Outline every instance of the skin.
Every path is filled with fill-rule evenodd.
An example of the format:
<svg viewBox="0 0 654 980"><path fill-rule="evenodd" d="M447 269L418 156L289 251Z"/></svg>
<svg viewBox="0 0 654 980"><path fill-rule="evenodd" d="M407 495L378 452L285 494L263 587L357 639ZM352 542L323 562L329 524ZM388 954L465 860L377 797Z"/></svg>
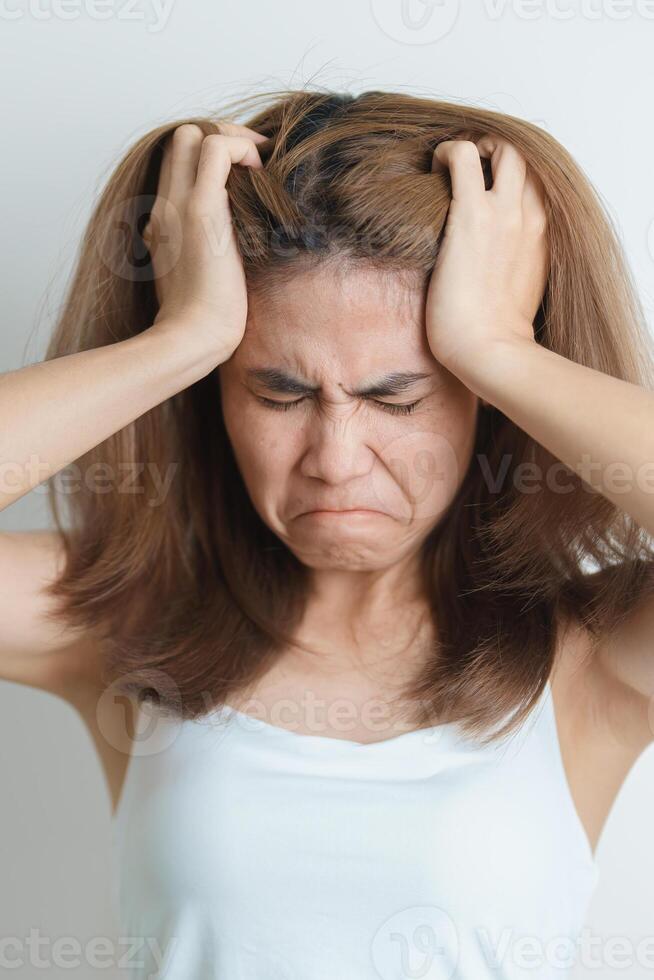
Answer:
<svg viewBox="0 0 654 980"><path fill-rule="evenodd" d="M603 461L619 458L627 444L636 463L643 460L642 417L648 417L651 394L568 361L536 344L532 327L548 273L547 221L541 190L521 155L505 141L490 137L474 143L448 140L436 147L432 169L447 168L453 191L444 241L430 279L424 309L421 295L371 273L335 280L328 270L294 282L274 299L252 296L242 345L222 368L224 416L247 487L260 516L312 570L314 589L303 634L330 644L300 670L277 673L263 696L266 709L281 699L294 710L314 682L327 703L346 689L355 707L380 692L353 675L343 625L365 629L371 663L383 661L382 642L401 633L396 609L402 598L408 608L419 545L453 496L469 462L479 400L495 406L572 468L584 450ZM652 684L636 667L645 662L651 602L645 604L640 632L627 622L611 642L589 659L586 633L574 631L558 638L553 688L560 743L575 802L593 848L624 778L652 736L647 710ZM387 419L378 407L360 402L345 392L378 371L422 369L427 364L433 375L426 391L407 392L395 402L426 396L414 415ZM257 395L290 400L298 396L253 388L246 369L280 364L323 387L319 396L284 414L257 405ZM359 519L301 518L296 510L325 500L354 503L373 488L387 504L387 515ZM409 479L424 448L447 478L427 481L428 494L417 503ZM652 527L649 497L634 495L618 502L645 527ZM479 154L491 157L494 187L485 191ZM369 740L368 724L355 712L357 728L346 736ZM414 657L389 659L393 678ZM384 626L377 644L370 639L375 615ZM329 732L336 731L340 719L329 719ZM578 412L582 392L588 411ZM597 405L607 409L598 425Z"/></svg>
<svg viewBox="0 0 654 980"><path fill-rule="evenodd" d="M454 496L468 468L473 449L479 398L431 355L424 326L424 295L398 278L367 268L321 267L299 275L270 296L251 296L245 337L232 357L219 368L222 404L226 428L253 505L264 522L311 571L311 597L303 625L303 636L324 636L324 623L337 624L341 642L329 642L332 662L349 663L353 652L342 642L345 636L366 636L392 613L420 606L416 560L420 546ZM276 368L321 388L286 411L263 404L262 398L289 405L303 394L280 391L252 372ZM364 398L348 393L392 372L411 372L425 375L396 394ZM317 508L379 508L363 514L306 513ZM394 414L389 407L418 402L411 414Z"/></svg>
<svg viewBox="0 0 654 980"><path fill-rule="evenodd" d="M278 677L269 704L301 703L311 677L328 704L346 689L355 712L355 730L337 714L315 728L304 714L300 724L316 733L375 742L395 732L357 711L389 686L365 685L350 659L355 640L361 639L371 662L390 664L394 680L405 660L405 630L418 604L413 573L419 544L452 497L469 461L478 399L487 400L572 468L587 453L601 469L626 461L633 473L652 459L652 393L569 361L535 343L531 326L544 283L547 262L543 205L518 153L501 140L447 141L436 147L434 165L446 167L453 185L444 245L431 278L423 323L422 296L360 268L352 278L339 276L334 267L297 279L274 297L248 296L233 236L218 250L211 243L225 240L225 179L232 165L260 167L256 132L224 123L221 134L205 138L196 126L179 126L165 161L151 239L160 309L153 326L126 340L64 356L3 375L0 387L0 416L5 420L0 457L12 467L0 490L0 510L114 433L220 366L223 409L247 487L262 518L312 571L314 588L302 634L330 642L304 673ZM554 699L563 755L573 795L593 845L627 772L652 738L654 604L649 597L590 659L583 631L566 635L553 676ZM42 588L59 574L64 555L57 532L5 532L0 543L0 678L44 689L71 702L87 724L102 760L115 805L132 747L134 724L127 725L124 700L104 701L104 649L93 631L63 630L48 619L51 601ZM254 388L247 369L282 365L323 387L318 397L286 414L263 408L256 396L295 397ZM432 376L389 402L423 399L415 414L396 417L345 392L387 371L426 370ZM323 503L369 503L374 492L386 514L361 518L302 518L298 511ZM627 492L599 489L653 534L652 492L637 485ZM486 192L479 161L479 151L492 159L494 187ZM289 725L287 716L265 713L276 724ZM167 226L168 211L179 219Z"/></svg>

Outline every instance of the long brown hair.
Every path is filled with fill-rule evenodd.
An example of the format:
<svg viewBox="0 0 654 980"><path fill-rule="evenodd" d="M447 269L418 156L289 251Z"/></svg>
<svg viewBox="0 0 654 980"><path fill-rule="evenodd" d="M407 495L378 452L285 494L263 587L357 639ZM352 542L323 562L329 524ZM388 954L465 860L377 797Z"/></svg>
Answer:
<svg viewBox="0 0 654 980"><path fill-rule="evenodd" d="M537 341L563 356L607 374L650 387L652 358L647 326L612 223L591 184L569 154L549 133L522 119L474 107L383 91L354 94L286 89L245 98L210 117L178 119L140 137L115 169L92 214L65 302L47 352L48 359L126 339L151 325L158 310L150 261L139 236L155 196L163 145L181 122L196 123L208 136L222 119L242 122L269 138L258 146L264 170L233 167L226 183L249 290L271 290L307 266L335 257L413 276L425 285L438 253L452 192L448 175L431 173L432 150L442 140L495 134L514 143L544 186L551 264L546 292L534 323ZM274 662L281 643L293 635L307 599L307 569L257 516L239 473L220 413L217 370L149 411L75 461L84 473L99 464L117 473L153 463L160 474L172 465L175 475L163 502L149 507L148 493L154 491L150 467L144 466L142 492L95 493L85 483L68 498L71 520L66 528L57 510L56 476L48 480L49 502L66 547L66 567L49 591L61 601L55 616L101 633L106 648L105 679L125 692L151 698L178 717L195 718L248 689ZM653 586L654 556L646 532L566 466L566 493L544 481L535 493L520 493L513 478L522 464L534 464L543 475L560 462L493 406L479 414L473 458L455 497L422 546L423 582L437 637L426 666L401 695L415 707L415 724L455 720L474 738L500 737L514 728L538 700L554 664L556 623L575 620L598 640ZM500 488L488 486L488 473L500 474L506 466ZM511 712L509 722L489 736L489 729Z"/></svg>

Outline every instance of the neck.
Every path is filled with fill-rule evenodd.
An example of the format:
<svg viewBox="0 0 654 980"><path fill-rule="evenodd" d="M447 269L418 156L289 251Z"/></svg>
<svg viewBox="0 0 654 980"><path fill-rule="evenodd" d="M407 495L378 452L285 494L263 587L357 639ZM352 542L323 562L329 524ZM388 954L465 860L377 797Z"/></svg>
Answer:
<svg viewBox="0 0 654 980"><path fill-rule="evenodd" d="M340 672L374 666L390 666L400 660L408 664L424 647L424 641L432 632L428 606L421 589L416 556L412 555L388 568L362 571L336 570L313 570L310 594L301 624L296 634L297 649L293 656L305 665L323 671Z"/></svg>

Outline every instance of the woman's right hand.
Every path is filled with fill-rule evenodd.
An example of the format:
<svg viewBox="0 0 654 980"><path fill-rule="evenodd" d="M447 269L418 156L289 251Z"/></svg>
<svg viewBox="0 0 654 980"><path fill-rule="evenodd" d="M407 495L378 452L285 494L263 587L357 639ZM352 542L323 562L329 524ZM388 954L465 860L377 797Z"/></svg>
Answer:
<svg viewBox="0 0 654 980"><path fill-rule="evenodd" d="M159 307L152 329L158 332L172 334L183 345L191 344L200 354L221 363L230 357L244 336L247 313L247 294L244 270L234 231L225 183L232 165L236 163L259 169L263 167L256 145L268 138L244 126L221 121L219 134L205 135L196 124L182 124L174 131L165 148L152 212L142 236L150 252Z"/></svg>

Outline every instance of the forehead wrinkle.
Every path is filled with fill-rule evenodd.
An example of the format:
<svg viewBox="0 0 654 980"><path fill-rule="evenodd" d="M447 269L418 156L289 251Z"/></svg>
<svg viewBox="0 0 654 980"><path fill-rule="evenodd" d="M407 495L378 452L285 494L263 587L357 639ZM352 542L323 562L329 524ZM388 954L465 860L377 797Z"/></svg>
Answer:
<svg viewBox="0 0 654 980"><path fill-rule="evenodd" d="M322 391L322 386L313 384L305 379L277 367L268 368L250 368L245 372L249 378L262 384L267 388L278 393L297 394L311 394ZM346 394L354 396L383 396L399 394L419 381L432 377L432 373L418 372L399 372L395 371L377 377L367 384L361 385L349 390L340 385Z"/></svg>

